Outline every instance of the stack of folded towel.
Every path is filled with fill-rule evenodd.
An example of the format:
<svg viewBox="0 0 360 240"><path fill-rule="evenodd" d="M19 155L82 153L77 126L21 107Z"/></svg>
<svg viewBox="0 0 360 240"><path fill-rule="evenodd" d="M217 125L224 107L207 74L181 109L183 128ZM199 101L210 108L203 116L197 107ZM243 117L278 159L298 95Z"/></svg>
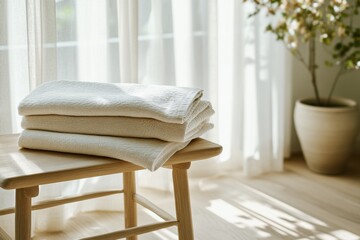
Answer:
<svg viewBox="0 0 360 240"><path fill-rule="evenodd" d="M53 81L42 85L29 94L19 105L19 114L23 116L22 125L24 129L19 138L19 146L25 148L104 156L128 161L153 171L161 166L177 151L183 148L193 139L201 135L213 127L208 118L215 113L209 102L201 100L202 91L198 89L169 86L130 84L117 84L69 81Z"/></svg>

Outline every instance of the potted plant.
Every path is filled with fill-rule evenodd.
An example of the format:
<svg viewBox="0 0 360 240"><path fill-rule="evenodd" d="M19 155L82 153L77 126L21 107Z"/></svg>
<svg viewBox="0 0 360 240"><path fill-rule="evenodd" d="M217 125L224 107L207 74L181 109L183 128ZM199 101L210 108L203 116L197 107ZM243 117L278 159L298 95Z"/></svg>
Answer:
<svg viewBox="0 0 360 240"><path fill-rule="evenodd" d="M296 102L294 114L295 126L306 162L309 168L315 172L327 174L335 174L343 172L346 168L347 162L351 155L359 130L359 119L356 101L344 98L333 97L334 90L341 76L347 72L360 69L360 27L355 25L360 9L360 0L355 0L351 2L344 0L267 0L252 0L255 10L249 17L255 16L264 9L266 16L272 17L274 22L267 25L266 30L274 34L277 40L284 42L286 46L305 67L310 75L314 96L310 98L301 99ZM325 65L338 68L338 72L334 77L330 91L326 97L320 96L317 75L318 65L316 59L319 46L326 48L330 55L330 59L326 61ZM300 45L307 48L307 56L306 60L299 49Z"/></svg>

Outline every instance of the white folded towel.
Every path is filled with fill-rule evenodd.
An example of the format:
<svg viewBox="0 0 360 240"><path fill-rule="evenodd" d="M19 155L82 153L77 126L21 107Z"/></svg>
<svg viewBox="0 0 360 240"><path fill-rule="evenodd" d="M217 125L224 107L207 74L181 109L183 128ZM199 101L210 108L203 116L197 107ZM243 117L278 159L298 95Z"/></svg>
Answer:
<svg viewBox="0 0 360 240"><path fill-rule="evenodd" d="M52 81L41 85L28 95L20 104L18 109L20 115L47 115L54 114L59 115L82 116L121 116L145 118L151 118L166 122L183 124L189 118L199 102L202 95L202 91L198 89L170 86L153 85L131 84L119 84L71 81Z"/></svg>
<svg viewBox="0 0 360 240"><path fill-rule="evenodd" d="M72 133L98 135L147 138L156 138L166 141L181 142L185 142L194 138L194 136L199 136L199 132L202 132L204 125L208 123L209 117L214 114L214 110L211 107L210 103L205 101L200 101L200 102L189 119L182 124L168 123L153 119L147 118L120 117L112 116L91 116L87 117L81 116L44 115L24 116L22 122L22 127L25 129L32 129L50 131Z"/></svg>
<svg viewBox="0 0 360 240"><path fill-rule="evenodd" d="M173 154L186 146L191 141L183 142L166 142L161 140L153 139L128 138L122 137L101 136L63 133L32 130L24 130L19 137L18 146L25 148L63 152L103 156L118 159L130 162L148 169L154 171L163 165ZM205 125L204 128L209 128L209 125ZM204 129L205 131L209 129Z"/></svg>

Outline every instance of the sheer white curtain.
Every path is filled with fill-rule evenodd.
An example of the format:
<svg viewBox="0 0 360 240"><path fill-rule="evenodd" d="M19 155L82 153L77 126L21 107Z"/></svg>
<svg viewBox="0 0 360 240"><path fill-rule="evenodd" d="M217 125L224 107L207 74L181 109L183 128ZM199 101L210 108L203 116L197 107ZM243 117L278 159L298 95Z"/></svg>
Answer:
<svg viewBox="0 0 360 240"><path fill-rule="evenodd" d="M216 113L212 120L217 127L204 136L223 145L224 151L221 156L203 165L201 162L194 164L191 174L206 176L242 168L246 175L251 176L270 171L281 171L284 155L289 154L290 108L289 67L285 50L268 35L264 33L265 20L261 18L248 19L247 15L251 10L239 0L42 0L0 0L0 134L20 132L17 105L24 96L40 83L57 79L108 82L136 82L198 87L204 89L206 98L213 103ZM97 209L120 210L122 204L116 196L103 201L92 200L87 202L38 212L35 218L36 228L40 230L61 230L67 218L81 211ZM87 179L41 187L39 199L82 193L99 189L121 188L121 176L115 175L106 177ZM159 170L153 176L144 171L139 179L143 186L171 189L170 176L166 170ZM0 208L9 207L13 204L13 193L1 191ZM0 217L0 225L11 225L7 217Z"/></svg>

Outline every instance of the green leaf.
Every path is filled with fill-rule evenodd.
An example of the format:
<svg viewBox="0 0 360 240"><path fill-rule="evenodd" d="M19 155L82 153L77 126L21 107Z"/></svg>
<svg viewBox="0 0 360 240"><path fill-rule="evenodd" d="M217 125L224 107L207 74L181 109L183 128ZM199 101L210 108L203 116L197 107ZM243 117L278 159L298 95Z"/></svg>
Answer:
<svg viewBox="0 0 360 240"><path fill-rule="evenodd" d="M326 66L330 67L334 66L334 63L331 61L327 60L324 62Z"/></svg>
<svg viewBox="0 0 360 240"><path fill-rule="evenodd" d="M345 68L349 70L356 68L355 67L355 65L353 61L349 60L345 62Z"/></svg>
<svg viewBox="0 0 360 240"><path fill-rule="evenodd" d="M266 28L266 31L273 31L272 25L270 24L268 24Z"/></svg>
<svg viewBox="0 0 360 240"><path fill-rule="evenodd" d="M340 50L342 47L343 46L341 42L340 42L336 44L334 48L336 50Z"/></svg>

